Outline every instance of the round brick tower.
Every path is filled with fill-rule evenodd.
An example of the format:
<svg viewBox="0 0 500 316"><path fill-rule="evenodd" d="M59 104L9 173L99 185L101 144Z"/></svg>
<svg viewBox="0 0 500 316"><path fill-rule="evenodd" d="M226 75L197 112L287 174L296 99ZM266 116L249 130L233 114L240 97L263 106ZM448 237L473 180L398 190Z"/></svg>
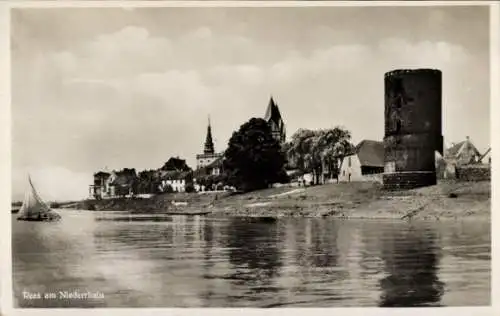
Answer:
<svg viewBox="0 0 500 316"><path fill-rule="evenodd" d="M384 139L385 155L385 171L383 177L384 187L388 189L409 189L436 184L435 157L435 150L443 154L442 119L442 71L431 69L415 69L413 70L395 70L385 74L385 135Z"/></svg>

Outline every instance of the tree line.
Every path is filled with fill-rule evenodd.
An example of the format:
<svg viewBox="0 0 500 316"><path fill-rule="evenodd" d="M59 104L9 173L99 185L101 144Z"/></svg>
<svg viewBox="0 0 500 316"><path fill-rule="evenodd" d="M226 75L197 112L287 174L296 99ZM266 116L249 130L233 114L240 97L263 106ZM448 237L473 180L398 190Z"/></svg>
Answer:
<svg viewBox="0 0 500 316"><path fill-rule="evenodd" d="M343 127L316 130L300 129L292 136L289 142L282 144L273 137L271 129L266 121L260 118L252 118L233 133L228 143L227 149L224 153L221 174L217 175L205 174L198 174L194 180L192 169L187 165L185 160L178 157L171 158L158 170L146 170L139 172L132 185L134 193L152 193L171 192L168 187L161 191L162 177L162 170L167 172L172 176L182 176L186 183L186 191L194 191L194 184L202 185L209 189L220 189L221 184L232 186L241 191L251 191L270 187L273 183L285 183L290 181L286 170L296 169L302 173L312 173L315 185L320 183L322 174L332 178L338 178L342 158L352 152L354 148L351 142L351 133Z"/></svg>

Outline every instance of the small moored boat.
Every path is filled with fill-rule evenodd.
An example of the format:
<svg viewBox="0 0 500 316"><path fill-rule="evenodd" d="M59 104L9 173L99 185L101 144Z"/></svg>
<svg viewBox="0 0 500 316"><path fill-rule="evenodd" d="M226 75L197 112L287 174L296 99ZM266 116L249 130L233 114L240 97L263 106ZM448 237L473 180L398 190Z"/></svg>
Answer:
<svg viewBox="0 0 500 316"><path fill-rule="evenodd" d="M37 192L32 182L30 177L28 177L29 187L26 192L23 203L19 211L19 215L16 220L33 221L47 221L51 222L60 220L61 216L52 210L50 208L40 197Z"/></svg>

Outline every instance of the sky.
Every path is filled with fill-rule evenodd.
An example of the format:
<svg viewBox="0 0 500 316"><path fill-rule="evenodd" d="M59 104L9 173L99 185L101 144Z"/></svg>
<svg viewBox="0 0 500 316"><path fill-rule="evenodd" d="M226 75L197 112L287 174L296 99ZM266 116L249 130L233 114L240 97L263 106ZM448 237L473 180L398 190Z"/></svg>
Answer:
<svg viewBox="0 0 500 316"><path fill-rule="evenodd" d="M446 143L460 142L468 135L482 153L490 144L489 11L484 7L434 7L177 8L73 8L15 9L11 11L12 113L12 192L14 200L21 198L26 186L26 176L30 173L42 196L50 200L78 199L87 196L93 173L102 169L135 168L139 170L161 167L172 155L184 158L191 167L195 167L195 155L203 150L208 117L211 121L216 150L224 150L232 133L252 117L263 117L270 97L274 97L281 111L289 137L299 128L315 129L342 126L351 131L354 144L365 139L383 140L384 73L397 68L439 68L443 73L443 132Z"/></svg>

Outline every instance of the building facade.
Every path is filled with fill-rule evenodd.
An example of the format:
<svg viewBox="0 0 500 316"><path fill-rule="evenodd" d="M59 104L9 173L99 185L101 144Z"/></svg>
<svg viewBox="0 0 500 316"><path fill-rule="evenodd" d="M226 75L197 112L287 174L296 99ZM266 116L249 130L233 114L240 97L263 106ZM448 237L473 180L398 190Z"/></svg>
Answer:
<svg viewBox="0 0 500 316"><path fill-rule="evenodd" d="M384 146L383 142L370 140L362 140L356 147L353 153L343 158L339 172L339 182L375 181L380 182L382 177L381 175L384 171Z"/></svg>

